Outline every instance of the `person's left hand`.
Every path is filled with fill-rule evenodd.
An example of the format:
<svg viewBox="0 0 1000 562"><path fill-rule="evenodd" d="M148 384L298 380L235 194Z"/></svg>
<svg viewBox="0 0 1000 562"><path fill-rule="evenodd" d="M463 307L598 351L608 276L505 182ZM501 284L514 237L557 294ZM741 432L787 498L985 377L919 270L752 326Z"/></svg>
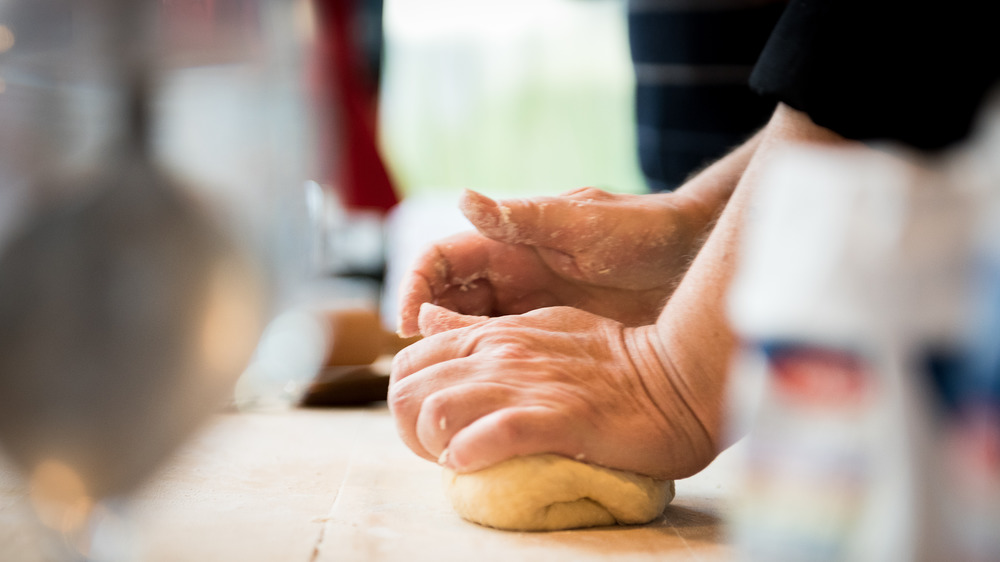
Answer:
<svg viewBox="0 0 1000 562"><path fill-rule="evenodd" d="M713 215L697 198L681 193L615 194L592 188L582 188L557 196L497 201L468 190L461 199L460 208L479 233L463 233L438 242L420 256L400 287L399 334L408 337L418 333L417 318L420 305L429 302L466 314L494 316L519 313L550 306L574 306L634 326L651 324L695 254Z"/></svg>
<svg viewBox="0 0 1000 562"><path fill-rule="evenodd" d="M659 349L655 326L628 328L617 322L571 307L544 308L518 316L492 318L464 316L426 303L421 308L419 322L424 339L396 354L388 398L402 439L415 453L461 472L475 471L514 456L542 453L554 453L600 465L667 479L691 475L707 465L716 453L718 409L718 387L707 388L701 381L681 381Z"/></svg>

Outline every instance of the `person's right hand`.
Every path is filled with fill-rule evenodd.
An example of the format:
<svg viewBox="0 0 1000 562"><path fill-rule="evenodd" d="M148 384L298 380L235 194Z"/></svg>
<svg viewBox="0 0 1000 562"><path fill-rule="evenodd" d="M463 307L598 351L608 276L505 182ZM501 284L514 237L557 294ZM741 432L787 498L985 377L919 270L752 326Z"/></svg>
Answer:
<svg viewBox="0 0 1000 562"><path fill-rule="evenodd" d="M418 319L424 339L400 351L395 357L387 400L403 442L417 454L460 472L474 472L515 456L552 453L598 465L666 479L683 478L698 472L718 454L722 425L724 378L706 377L701 369L679 372L655 325L627 329L621 323L573 308L555 307L502 318L467 317L432 305L423 305Z"/></svg>
<svg viewBox="0 0 1000 562"><path fill-rule="evenodd" d="M548 306L571 306L634 326L652 324L698 248L713 214L679 193L638 195L613 194L587 187L558 196L498 201L467 190L459 206L479 232L460 234L436 243L419 258L401 287L399 334L407 337L419 333L417 319L421 303L428 302L468 315L493 316L521 313Z"/></svg>

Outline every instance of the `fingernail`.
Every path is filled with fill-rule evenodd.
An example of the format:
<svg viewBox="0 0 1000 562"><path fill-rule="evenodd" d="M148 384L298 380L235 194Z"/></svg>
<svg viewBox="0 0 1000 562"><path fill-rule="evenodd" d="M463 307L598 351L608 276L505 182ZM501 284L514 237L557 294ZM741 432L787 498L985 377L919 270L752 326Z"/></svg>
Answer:
<svg viewBox="0 0 1000 562"><path fill-rule="evenodd" d="M449 460L450 453L448 449L445 449L440 456L437 461L438 464L442 466L446 466Z"/></svg>
<svg viewBox="0 0 1000 562"><path fill-rule="evenodd" d="M473 224L481 226L489 226L496 227L499 225L498 204L493 200L477 192L470 190L465 190L459 202L459 208Z"/></svg>
<svg viewBox="0 0 1000 562"><path fill-rule="evenodd" d="M427 314L444 308L431 302L423 302L419 305L418 314Z"/></svg>

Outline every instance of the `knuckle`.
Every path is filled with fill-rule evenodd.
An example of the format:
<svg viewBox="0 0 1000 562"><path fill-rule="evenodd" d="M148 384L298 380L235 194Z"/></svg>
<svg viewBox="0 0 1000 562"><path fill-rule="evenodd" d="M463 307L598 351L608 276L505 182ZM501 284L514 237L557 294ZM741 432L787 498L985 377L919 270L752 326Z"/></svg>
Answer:
<svg viewBox="0 0 1000 562"><path fill-rule="evenodd" d="M516 410L505 410L498 415L495 422L494 431L498 439L503 442L510 443L515 443L520 442L531 436L530 425L525 414Z"/></svg>
<svg viewBox="0 0 1000 562"><path fill-rule="evenodd" d="M495 344L490 352L494 359L504 361L510 361L526 359L532 356L528 348L523 342L517 341L506 341Z"/></svg>
<svg viewBox="0 0 1000 562"><path fill-rule="evenodd" d="M614 196L613 195L604 190L593 187L585 187L575 194L579 198L587 200L605 200Z"/></svg>
<svg viewBox="0 0 1000 562"><path fill-rule="evenodd" d="M421 418L425 418L430 422L433 427L437 427L441 419L446 417L446 412L449 402L449 398L444 392L437 392L425 398L421 406Z"/></svg>
<svg viewBox="0 0 1000 562"><path fill-rule="evenodd" d="M552 306L530 311L522 315L523 318L535 321L536 325L540 322L546 322L553 319L557 320L568 317L573 317L581 313L588 314L581 309L569 306Z"/></svg>
<svg viewBox="0 0 1000 562"><path fill-rule="evenodd" d="M394 382L400 381L412 371L411 367L412 363L410 356L412 352L407 348L405 348L396 353L392 360L390 371L391 371L391 377Z"/></svg>
<svg viewBox="0 0 1000 562"><path fill-rule="evenodd" d="M408 412L411 408L412 398L412 394L407 392L408 385L403 381L399 381L389 385L387 396L387 403L391 411L398 417Z"/></svg>

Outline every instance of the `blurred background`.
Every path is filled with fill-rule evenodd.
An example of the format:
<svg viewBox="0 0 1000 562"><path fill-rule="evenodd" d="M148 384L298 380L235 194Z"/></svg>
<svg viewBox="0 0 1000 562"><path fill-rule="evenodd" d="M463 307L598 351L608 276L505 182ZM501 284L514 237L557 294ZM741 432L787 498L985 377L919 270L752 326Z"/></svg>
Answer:
<svg viewBox="0 0 1000 562"><path fill-rule="evenodd" d="M389 330L395 327L397 288L411 261L431 242L471 227L455 208L461 189L475 189L493 197L551 195L588 185L616 192L640 192L645 190L636 152L633 73L629 53L625 0L552 0L507 2L442 0L411 2L388 0L383 7L384 51L378 103L379 143L401 204L389 215L386 231L386 268L381 300L382 322Z"/></svg>
<svg viewBox="0 0 1000 562"><path fill-rule="evenodd" d="M384 7L385 59L379 110L382 145L401 194L411 196L473 188L495 195L553 194L585 185L616 191L635 192L644 190L636 155L633 105L634 80L630 61L624 0L552 0L497 2L472 2L456 0L403 1L387 0Z"/></svg>

